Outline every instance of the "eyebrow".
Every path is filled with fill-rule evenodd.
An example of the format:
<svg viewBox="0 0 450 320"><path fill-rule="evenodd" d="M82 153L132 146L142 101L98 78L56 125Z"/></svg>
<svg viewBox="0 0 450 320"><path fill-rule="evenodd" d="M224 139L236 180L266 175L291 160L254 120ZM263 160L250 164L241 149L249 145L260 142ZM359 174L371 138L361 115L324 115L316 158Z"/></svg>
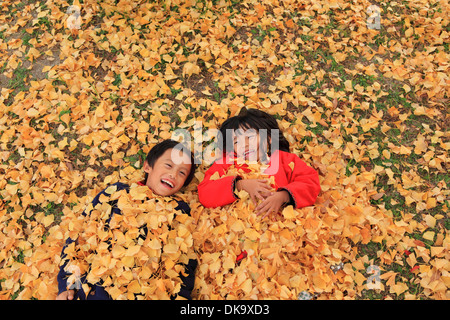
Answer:
<svg viewBox="0 0 450 320"><path fill-rule="evenodd" d="M251 133L235 134L233 136L233 141L236 141L237 139L241 139L243 138L239 138L242 137L243 135L244 139L246 138L250 139L248 138L253 138L257 136L257 135L256 131L255 133Z"/></svg>
<svg viewBox="0 0 450 320"><path fill-rule="evenodd" d="M175 163L172 159L171 157L167 157L169 158L164 158L161 160L165 161L169 161L173 164L175 164ZM176 165L183 165L183 164L187 165L191 165L191 163L185 163L183 162ZM189 172L189 170L185 168L187 172L188 170Z"/></svg>

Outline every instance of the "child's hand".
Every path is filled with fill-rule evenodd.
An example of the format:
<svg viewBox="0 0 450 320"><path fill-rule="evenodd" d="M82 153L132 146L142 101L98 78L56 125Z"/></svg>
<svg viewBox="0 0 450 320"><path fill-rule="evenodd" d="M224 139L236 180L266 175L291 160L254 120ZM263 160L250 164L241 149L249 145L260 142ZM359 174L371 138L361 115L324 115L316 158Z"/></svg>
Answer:
<svg viewBox="0 0 450 320"><path fill-rule="evenodd" d="M74 290L68 290L59 294L56 298L56 300L73 300L75 292Z"/></svg>
<svg viewBox="0 0 450 320"><path fill-rule="evenodd" d="M274 193L261 202L256 208L256 214L259 215L264 214L262 218L264 218L272 212L277 213L278 213L283 204L289 201L290 200L289 195L290 194L286 191L282 190Z"/></svg>
<svg viewBox="0 0 450 320"><path fill-rule="evenodd" d="M244 190L249 193L250 196L255 205L257 204L257 199L263 200L267 197L272 194L271 188L268 183L266 179L244 179L237 181L236 186L238 191Z"/></svg>

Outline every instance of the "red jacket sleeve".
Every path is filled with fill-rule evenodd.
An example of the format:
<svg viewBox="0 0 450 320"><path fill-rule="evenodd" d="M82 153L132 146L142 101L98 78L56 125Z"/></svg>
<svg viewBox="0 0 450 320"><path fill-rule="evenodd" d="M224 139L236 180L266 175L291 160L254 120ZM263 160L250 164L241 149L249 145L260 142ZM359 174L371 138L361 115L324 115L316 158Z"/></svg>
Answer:
<svg viewBox="0 0 450 320"><path fill-rule="evenodd" d="M300 208L312 205L314 204L321 190L319 180L319 176L317 171L310 167L296 155L291 153L284 153L281 160L282 164L282 168L286 173L288 181L287 185L279 187L278 190L287 190L293 200L293 204L294 208ZM292 164L293 162L293 168L291 168Z"/></svg>
<svg viewBox="0 0 450 320"><path fill-rule="evenodd" d="M204 207L218 207L226 205L232 203L239 198L234 194L234 184L237 177L229 176L224 177L216 180L209 180L214 173L219 172L219 176L223 176L226 172L229 165L224 164L220 164L214 163L206 172L203 180L198 186L198 192L199 200Z"/></svg>

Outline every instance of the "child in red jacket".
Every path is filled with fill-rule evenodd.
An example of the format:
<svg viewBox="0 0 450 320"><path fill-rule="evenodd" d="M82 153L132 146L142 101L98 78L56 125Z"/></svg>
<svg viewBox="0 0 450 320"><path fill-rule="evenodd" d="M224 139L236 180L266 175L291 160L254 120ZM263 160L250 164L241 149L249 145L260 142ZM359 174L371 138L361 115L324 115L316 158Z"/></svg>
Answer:
<svg viewBox="0 0 450 320"><path fill-rule="evenodd" d="M289 152L289 143L280 130L275 118L265 112L255 109L248 109L244 107L239 114L226 120L220 128L219 145L223 152L222 158L218 160L206 171L204 179L198 186L199 201L206 207L215 207L224 206L233 202L238 199L236 193L242 190L247 191L254 203L259 199L260 203L256 206L256 213L264 218L271 213L277 214L284 205L292 205L296 208L306 207L314 204L320 191L320 187L318 173L310 167L296 155ZM274 176L274 184L269 186L268 179L244 179L239 176L225 176L228 170L232 164L245 170L248 161L265 164L269 167L263 173L269 176ZM217 172L220 179L210 179Z"/></svg>

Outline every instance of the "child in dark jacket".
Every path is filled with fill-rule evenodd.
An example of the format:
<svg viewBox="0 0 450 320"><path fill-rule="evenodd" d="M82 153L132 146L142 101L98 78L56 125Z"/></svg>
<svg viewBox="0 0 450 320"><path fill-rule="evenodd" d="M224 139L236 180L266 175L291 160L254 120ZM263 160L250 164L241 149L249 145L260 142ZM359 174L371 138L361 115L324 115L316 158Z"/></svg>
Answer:
<svg viewBox="0 0 450 320"><path fill-rule="evenodd" d="M232 203L238 199L237 193L241 190L246 190L254 202L260 201L255 209L257 214L264 218L271 213L277 214L284 205L292 205L296 208L306 207L314 204L320 191L319 177L317 172L294 154L289 152L289 143L280 130L275 118L268 113L255 109L248 109L244 107L239 114L226 120L220 128L219 145L223 152L222 158L213 163L206 172L203 180L198 187L199 200L206 207L219 207ZM227 174L231 166L241 168L245 172L251 162L266 164L267 169L263 172L267 179L244 179L238 175L231 175ZM274 176L274 183L270 184L268 180Z"/></svg>
<svg viewBox="0 0 450 320"><path fill-rule="evenodd" d="M180 218L182 214L190 215L190 207L186 202L172 197L183 187L188 185L194 177L195 167L193 156L177 142L172 140L165 140L151 149L144 163L145 179L137 184L141 187L145 186L149 187L147 194L154 195L154 204L158 205L158 199L170 199L174 204L174 216L166 228L167 234L172 230L172 225L177 219L182 222L187 220ZM100 277L96 278L92 266L83 274L79 274L75 284L69 285L68 280L74 270L68 267L67 251L73 250L76 241L68 238L62 252L62 259L63 263L58 274L58 293L57 300L70 300L74 299L101 300L112 298L103 285L105 280ZM101 191L83 213L85 217L93 218L93 208L102 212L104 204L107 200L107 206L111 211L107 217L103 218L105 229L104 233L119 230L115 221L125 220L129 217L121 211L121 207L130 210L139 210L123 204L123 195L131 196L130 185L118 182ZM137 239L131 243L137 246L130 245L129 250L137 248L137 253L142 244L146 243L148 248L140 257L146 261L153 261L156 266L163 264L160 260L163 248L160 244L154 245L149 245L149 241L156 239L153 233L157 232L145 223L141 222L135 233ZM179 263L183 266L179 274L181 286L176 294L169 297L173 299L181 297L189 299L194 286L195 272L197 265L197 259L190 257ZM107 249L113 253L108 257L124 257L122 246L111 246L111 237L105 243L109 244ZM166 244L169 252L171 257L177 256L173 250L174 244ZM156 257L146 257L147 252L159 252ZM114 194L119 194L113 200L111 196L111 190L114 190ZM82 287L86 288L87 283L89 294L85 293ZM139 285L139 281L136 281L133 291ZM152 215L154 212L143 212L147 215ZM141 198L145 202L149 202L147 198ZM129 267L132 271L136 273L136 269ZM104 213L95 213L98 217ZM150 277L158 277L158 275L150 275ZM187 233L182 228L184 236ZM131 230L126 235L133 234ZM163 241L168 241L166 235ZM159 286L164 288L160 281ZM168 270L173 274L173 270L179 269ZM161 266L157 272L161 272ZM98 280L93 283L92 279ZM132 290L129 284L128 289Z"/></svg>

